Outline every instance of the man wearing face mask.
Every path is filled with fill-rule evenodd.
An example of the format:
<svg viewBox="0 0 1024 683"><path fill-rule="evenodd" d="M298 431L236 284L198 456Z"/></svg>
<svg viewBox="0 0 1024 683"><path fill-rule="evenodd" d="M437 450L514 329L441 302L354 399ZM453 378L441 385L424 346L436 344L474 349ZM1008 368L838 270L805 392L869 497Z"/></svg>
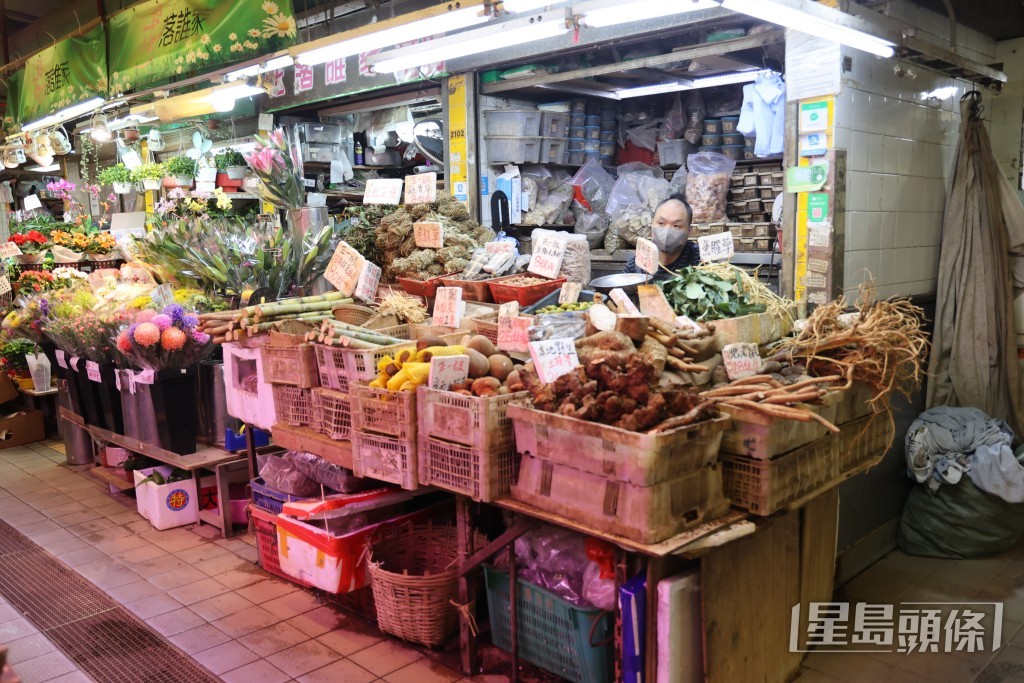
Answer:
<svg viewBox="0 0 1024 683"><path fill-rule="evenodd" d="M660 264L664 267L651 277L656 280L663 280L672 277L671 271L677 272L683 268L698 265L700 261L698 244L688 241L692 218L692 210L682 194L672 194L658 205L652 220L652 240L659 250ZM625 273L639 273L634 256L630 257L624 269Z"/></svg>

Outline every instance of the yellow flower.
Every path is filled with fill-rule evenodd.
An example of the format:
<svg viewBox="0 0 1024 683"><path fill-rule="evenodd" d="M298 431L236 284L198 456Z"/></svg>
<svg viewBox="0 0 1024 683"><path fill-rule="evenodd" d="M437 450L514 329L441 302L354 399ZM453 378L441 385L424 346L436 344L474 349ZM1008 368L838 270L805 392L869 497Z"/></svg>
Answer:
<svg viewBox="0 0 1024 683"><path fill-rule="evenodd" d="M262 7L263 10L266 14L271 15L277 14L279 11L278 5L274 2L268 2L263 2Z"/></svg>
<svg viewBox="0 0 1024 683"><path fill-rule="evenodd" d="M278 37L294 37L297 32L296 23L294 17L284 15L282 12L272 17L263 20L264 27L263 34L265 38Z"/></svg>
<svg viewBox="0 0 1024 683"><path fill-rule="evenodd" d="M201 36L200 41L203 45L208 45L211 41L211 37L207 34L205 34Z"/></svg>
<svg viewBox="0 0 1024 683"><path fill-rule="evenodd" d="M218 53L222 51L222 46L219 44L214 44L212 50L216 53Z"/></svg>
<svg viewBox="0 0 1024 683"><path fill-rule="evenodd" d="M176 72L177 74L181 74L183 70L183 67L179 65L179 66L176 67Z"/></svg>
<svg viewBox="0 0 1024 683"><path fill-rule="evenodd" d="M236 41L237 39L237 34L233 32L229 34L228 38L232 41Z"/></svg>

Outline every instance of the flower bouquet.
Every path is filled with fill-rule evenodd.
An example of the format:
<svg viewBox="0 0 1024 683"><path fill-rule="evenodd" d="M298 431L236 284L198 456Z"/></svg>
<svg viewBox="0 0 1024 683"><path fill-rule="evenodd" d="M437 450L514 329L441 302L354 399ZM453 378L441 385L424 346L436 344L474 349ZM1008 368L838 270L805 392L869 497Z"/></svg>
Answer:
<svg viewBox="0 0 1024 683"><path fill-rule="evenodd" d="M113 253L117 246L116 240L113 235L106 231L99 231L89 236L90 238L85 250L89 259L93 261L104 261L113 260L119 258L119 254Z"/></svg>
<svg viewBox="0 0 1024 683"><path fill-rule="evenodd" d="M55 290L69 288L86 279L87 275L78 269L65 266L54 268L51 273L53 278L51 289Z"/></svg>
<svg viewBox="0 0 1024 683"><path fill-rule="evenodd" d="M152 309L145 309L137 313L133 323L121 329L116 338L116 349L136 366L155 370L184 369L195 365L211 353L214 348L209 335L196 330L198 319L196 315L186 312L182 305L172 304L165 307L159 312Z"/></svg>
<svg viewBox="0 0 1024 683"><path fill-rule="evenodd" d="M18 246L22 253L14 258L20 263L25 264L35 264L40 262L45 258L46 252L46 246L50 243L45 235L36 230L30 230L25 233L11 235L8 241L15 243Z"/></svg>
<svg viewBox="0 0 1024 683"><path fill-rule="evenodd" d="M263 197L279 208L296 211L305 205L305 191L301 161L282 129L277 128L266 139L257 135L257 145L253 152L243 155L249 166L260 180L260 190Z"/></svg>

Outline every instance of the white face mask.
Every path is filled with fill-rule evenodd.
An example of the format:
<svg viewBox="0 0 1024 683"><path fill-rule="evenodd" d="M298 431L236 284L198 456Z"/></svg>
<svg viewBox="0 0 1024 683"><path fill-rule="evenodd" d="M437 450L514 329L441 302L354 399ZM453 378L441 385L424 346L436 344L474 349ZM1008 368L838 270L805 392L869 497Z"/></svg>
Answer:
<svg viewBox="0 0 1024 683"><path fill-rule="evenodd" d="M688 231L684 231L676 228L660 226L652 226L652 240L657 247L661 252L672 253L682 249L688 238Z"/></svg>

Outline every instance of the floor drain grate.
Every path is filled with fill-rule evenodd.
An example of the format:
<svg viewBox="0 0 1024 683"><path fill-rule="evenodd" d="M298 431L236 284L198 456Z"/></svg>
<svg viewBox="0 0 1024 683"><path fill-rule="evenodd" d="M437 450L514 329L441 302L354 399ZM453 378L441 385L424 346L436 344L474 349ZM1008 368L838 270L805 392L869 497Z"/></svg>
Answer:
<svg viewBox="0 0 1024 683"><path fill-rule="evenodd" d="M104 593L4 522L0 521L0 594L53 642L82 670L103 683L211 683L218 680Z"/></svg>

